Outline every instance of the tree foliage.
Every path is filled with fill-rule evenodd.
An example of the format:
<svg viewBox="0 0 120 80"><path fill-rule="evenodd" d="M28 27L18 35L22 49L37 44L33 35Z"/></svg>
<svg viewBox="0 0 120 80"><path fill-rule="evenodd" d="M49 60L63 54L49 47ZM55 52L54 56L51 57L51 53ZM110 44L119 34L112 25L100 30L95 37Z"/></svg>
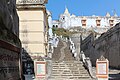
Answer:
<svg viewBox="0 0 120 80"><path fill-rule="evenodd" d="M53 32L53 34L55 34L59 36L62 35L64 37L69 37L72 33L70 31L63 28L52 28Z"/></svg>

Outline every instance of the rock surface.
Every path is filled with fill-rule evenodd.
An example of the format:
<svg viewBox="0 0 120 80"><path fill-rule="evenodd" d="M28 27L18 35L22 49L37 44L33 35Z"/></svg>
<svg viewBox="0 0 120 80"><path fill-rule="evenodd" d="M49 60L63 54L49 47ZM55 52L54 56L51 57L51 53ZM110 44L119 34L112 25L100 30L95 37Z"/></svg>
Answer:
<svg viewBox="0 0 120 80"><path fill-rule="evenodd" d="M18 36L19 32L19 20L16 9L16 0L0 0L0 23L3 23L4 28L5 27L14 33Z"/></svg>

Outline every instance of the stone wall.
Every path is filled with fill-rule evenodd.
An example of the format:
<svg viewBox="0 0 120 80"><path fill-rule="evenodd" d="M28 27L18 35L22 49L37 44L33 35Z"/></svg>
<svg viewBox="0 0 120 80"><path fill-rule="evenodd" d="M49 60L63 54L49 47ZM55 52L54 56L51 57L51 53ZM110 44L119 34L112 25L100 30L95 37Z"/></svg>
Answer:
<svg viewBox="0 0 120 80"><path fill-rule="evenodd" d="M19 66L20 62L20 48L17 47L4 41L0 40L0 80L19 80L20 78L20 64Z"/></svg>
<svg viewBox="0 0 120 80"><path fill-rule="evenodd" d="M109 63L111 67L119 68L120 70L120 61L119 63L120 59L120 23L119 23L114 26L116 27L113 27L110 29L105 33L101 34L101 36L97 39L96 39L94 34L90 34L84 41L83 39L81 46L83 52L84 50L85 55L90 57L91 60L93 65L97 64L96 63L96 59L100 58L101 55L105 55L103 56L109 60Z"/></svg>
<svg viewBox="0 0 120 80"><path fill-rule="evenodd" d="M16 0L0 0L0 22L4 24L6 28L7 28L11 31L18 36L19 34L19 20L16 10Z"/></svg>
<svg viewBox="0 0 120 80"><path fill-rule="evenodd" d="M21 68L20 60L21 44L19 37L18 39L19 27L18 23L19 21L18 16L16 12L16 0L0 0L0 80L19 80L21 75L21 70L20 72Z"/></svg>
<svg viewBox="0 0 120 80"><path fill-rule="evenodd" d="M80 33L75 33L77 34L74 34L70 37L73 42L75 45L77 56L77 60L79 60L80 50L80 44L81 46L80 41L81 43Z"/></svg>

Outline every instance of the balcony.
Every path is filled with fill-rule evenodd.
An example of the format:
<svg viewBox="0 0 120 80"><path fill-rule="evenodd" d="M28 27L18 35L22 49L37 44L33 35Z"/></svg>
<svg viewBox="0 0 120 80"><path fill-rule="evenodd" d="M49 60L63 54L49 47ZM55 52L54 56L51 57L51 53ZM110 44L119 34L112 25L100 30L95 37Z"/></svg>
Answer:
<svg viewBox="0 0 120 80"><path fill-rule="evenodd" d="M37 4L38 5L46 4L48 1L49 0L17 0L16 4L19 5L26 5L24 4L28 5L32 4L33 5Z"/></svg>

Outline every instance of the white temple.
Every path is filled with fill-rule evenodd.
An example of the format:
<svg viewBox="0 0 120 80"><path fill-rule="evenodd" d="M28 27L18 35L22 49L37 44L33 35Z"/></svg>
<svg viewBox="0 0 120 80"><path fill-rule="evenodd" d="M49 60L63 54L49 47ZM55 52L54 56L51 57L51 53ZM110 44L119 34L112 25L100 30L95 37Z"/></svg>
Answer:
<svg viewBox="0 0 120 80"><path fill-rule="evenodd" d="M70 14L68 9L66 7L65 10L63 14L60 14L59 20L53 20L53 27L63 28L68 29L75 27L80 27L88 29L91 29L92 28L97 31L98 30L100 29L100 31L104 32L104 31L109 30L107 29L113 26L117 23L120 22L120 16L119 18L115 12L113 16L112 16L107 12L105 16L94 16L96 15L88 16L77 16L73 14L72 15ZM103 31L101 30L105 30Z"/></svg>

